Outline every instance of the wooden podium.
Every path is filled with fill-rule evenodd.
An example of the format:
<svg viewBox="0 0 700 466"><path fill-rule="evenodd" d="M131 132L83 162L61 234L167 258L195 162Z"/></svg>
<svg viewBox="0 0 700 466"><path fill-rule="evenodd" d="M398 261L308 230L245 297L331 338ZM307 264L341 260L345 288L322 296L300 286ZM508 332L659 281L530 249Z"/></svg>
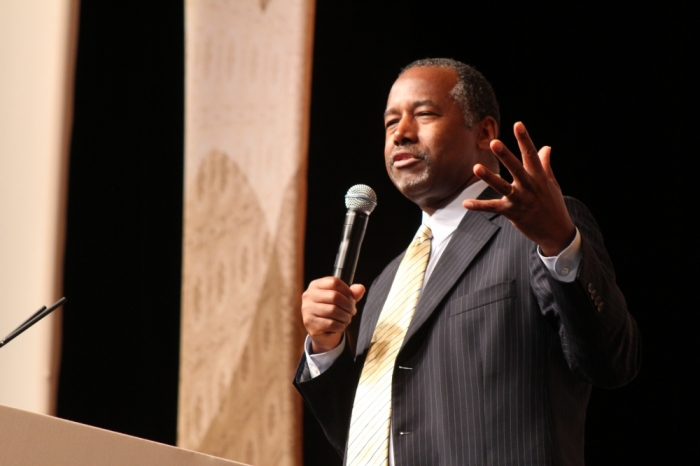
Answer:
<svg viewBox="0 0 700 466"><path fill-rule="evenodd" d="M44 465L57 466L151 466L155 465L220 466L245 465L235 462L158 443L44 415L32 413L0 405L0 466L40 466Z"/></svg>

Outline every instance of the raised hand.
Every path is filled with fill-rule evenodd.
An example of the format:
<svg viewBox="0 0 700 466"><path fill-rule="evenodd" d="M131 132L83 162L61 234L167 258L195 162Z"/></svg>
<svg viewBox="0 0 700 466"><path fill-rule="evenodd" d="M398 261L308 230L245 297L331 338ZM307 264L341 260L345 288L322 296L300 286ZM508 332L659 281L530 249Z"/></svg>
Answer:
<svg viewBox="0 0 700 466"><path fill-rule="evenodd" d="M343 334L357 312L356 304L363 296L366 288L358 283L348 287L341 279L334 277L325 277L311 282L302 296L302 305L301 309L303 322L312 342L313 353L323 353L335 348L340 342Z"/></svg>
<svg viewBox="0 0 700 466"><path fill-rule="evenodd" d="M555 256L568 246L575 236L576 231L565 204L560 187L553 174L550 164L551 147L545 146L538 151L529 136L523 123L519 122L514 125L514 131L522 157L522 164L500 140L492 140L489 147L513 176L513 184L509 183L480 164L474 165L474 173L501 194L504 198L493 200L465 200L462 205L469 210L493 212L500 214L509 219L516 228L539 246L545 256Z"/></svg>

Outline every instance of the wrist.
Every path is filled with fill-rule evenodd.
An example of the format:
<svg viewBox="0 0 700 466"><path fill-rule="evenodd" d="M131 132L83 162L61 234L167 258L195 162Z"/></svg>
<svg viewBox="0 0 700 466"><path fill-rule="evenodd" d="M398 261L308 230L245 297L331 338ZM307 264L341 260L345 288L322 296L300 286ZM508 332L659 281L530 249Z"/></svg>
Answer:
<svg viewBox="0 0 700 466"><path fill-rule="evenodd" d="M545 257L553 257L557 256L569 246L572 242L576 236L576 228L572 223L568 233L561 236L562 239L558 239L553 241L543 241L542 244L538 244L539 247L542 253Z"/></svg>
<svg viewBox="0 0 700 466"><path fill-rule="evenodd" d="M334 334L326 335L322 338L316 337L311 337L311 348L314 354L320 354L325 353L332 350L337 347L340 343L342 338L342 334L332 333Z"/></svg>

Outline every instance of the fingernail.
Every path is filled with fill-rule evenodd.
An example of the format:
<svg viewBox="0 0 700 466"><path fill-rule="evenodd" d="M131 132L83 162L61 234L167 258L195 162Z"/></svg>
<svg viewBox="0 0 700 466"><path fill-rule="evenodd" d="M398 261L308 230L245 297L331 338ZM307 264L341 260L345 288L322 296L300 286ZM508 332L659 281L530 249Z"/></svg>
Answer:
<svg viewBox="0 0 700 466"><path fill-rule="evenodd" d="M517 131L521 134L525 134L526 132L526 130L524 125L522 122L518 122L516 127Z"/></svg>

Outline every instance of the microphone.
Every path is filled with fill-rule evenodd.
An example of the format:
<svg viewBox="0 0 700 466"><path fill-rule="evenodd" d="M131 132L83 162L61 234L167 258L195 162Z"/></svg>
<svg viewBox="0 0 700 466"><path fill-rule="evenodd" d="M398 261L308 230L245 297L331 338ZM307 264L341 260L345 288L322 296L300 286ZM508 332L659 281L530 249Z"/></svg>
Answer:
<svg viewBox="0 0 700 466"><path fill-rule="evenodd" d="M350 188L345 197L345 203L348 210L346 214L342 236L334 267L333 276L340 278L348 285L352 284L359 255L361 244L363 240L369 216L377 205L377 196L373 189L365 185L359 184Z"/></svg>

